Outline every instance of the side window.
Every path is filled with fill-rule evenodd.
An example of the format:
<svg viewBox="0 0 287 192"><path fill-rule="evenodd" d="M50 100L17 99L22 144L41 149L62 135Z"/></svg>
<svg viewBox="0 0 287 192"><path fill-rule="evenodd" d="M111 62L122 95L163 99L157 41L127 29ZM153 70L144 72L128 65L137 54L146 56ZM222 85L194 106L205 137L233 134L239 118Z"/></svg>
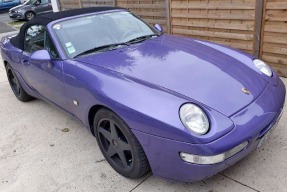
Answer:
<svg viewBox="0 0 287 192"><path fill-rule="evenodd" d="M29 52L27 53L32 53L36 51L46 49L50 54L53 59L58 59L59 57L58 51L57 50L51 39L49 34L46 31L45 27L41 25L33 25L26 30L24 44L24 51Z"/></svg>
<svg viewBox="0 0 287 192"><path fill-rule="evenodd" d="M24 44L24 51L31 53L36 51L44 49L44 43L45 31L45 27L41 25L33 25L26 30Z"/></svg>
<svg viewBox="0 0 287 192"><path fill-rule="evenodd" d="M53 42L52 43L52 39L51 39L49 34L47 32L46 34L45 47L46 51L47 49L53 59L59 59L59 55L57 50Z"/></svg>
<svg viewBox="0 0 287 192"><path fill-rule="evenodd" d="M41 4L46 4L50 2L47 0L41 0Z"/></svg>

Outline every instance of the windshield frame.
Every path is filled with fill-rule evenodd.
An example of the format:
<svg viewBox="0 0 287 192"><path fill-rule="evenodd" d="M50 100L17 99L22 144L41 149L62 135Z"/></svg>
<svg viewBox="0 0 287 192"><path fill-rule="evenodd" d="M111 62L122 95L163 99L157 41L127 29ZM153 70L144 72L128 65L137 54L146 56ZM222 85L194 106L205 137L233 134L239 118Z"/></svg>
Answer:
<svg viewBox="0 0 287 192"><path fill-rule="evenodd" d="M53 26L62 22L71 20L83 17L87 17L95 15L99 15L108 13L119 12L127 12L129 13L136 18L142 21L146 26L150 28L153 33L158 36L162 35L163 33L157 30L142 19L137 16L130 11L126 9L122 8L123 9L119 8L119 9L104 11L91 13L83 14L75 16L69 17L64 18L53 21L47 25L47 28L50 34L57 49L60 56L63 60L72 59L70 60L74 60L77 59L73 57L68 54L67 53L60 40L58 36L53 28Z"/></svg>
<svg viewBox="0 0 287 192"><path fill-rule="evenodd" d="M27 1L22 4L24 5L33 5L38 1L36 0L27 0Z"/></svg>

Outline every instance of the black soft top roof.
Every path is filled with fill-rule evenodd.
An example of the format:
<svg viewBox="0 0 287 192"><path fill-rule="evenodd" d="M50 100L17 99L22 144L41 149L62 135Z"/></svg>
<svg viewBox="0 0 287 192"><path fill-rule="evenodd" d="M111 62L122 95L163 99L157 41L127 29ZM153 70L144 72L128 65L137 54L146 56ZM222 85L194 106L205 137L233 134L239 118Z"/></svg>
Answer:
<svg viewBox="0 0 287 192"><path fill-rule="evenodd" d="M19 34L9 40L12 44L12 45L22 50L24 49L24 42L25 32L27 28L33 25L41 25L45 26L51 22L57 20L64 18L80 15L84 14L100 12L114 10L120 9L124 10L124 8L116 7L91 7L87 8L75 9L53 13L49 13L44 15L38 16L24 24L20 29Z"/></svg>

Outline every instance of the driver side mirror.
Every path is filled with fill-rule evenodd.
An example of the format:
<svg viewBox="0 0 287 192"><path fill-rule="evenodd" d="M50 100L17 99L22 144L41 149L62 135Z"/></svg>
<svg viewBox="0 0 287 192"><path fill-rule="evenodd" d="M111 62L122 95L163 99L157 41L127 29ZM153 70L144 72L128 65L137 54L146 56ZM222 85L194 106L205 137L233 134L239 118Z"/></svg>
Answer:
<svg viewBox="0 0 287 192"><path fill-rule="evenodd" d="M41 2L37 1L35 3L36 6L40 5L40 3Z"/></svg>
<svg viewBox="0 0 287 192"><path fill-rule="evenodd" d="M50 69L52 64L51 61L52 59L48 51L46 50L38 50L31 54L30 58L30 62L36 64L47 64Z"/></svg>
<svg viewBox="0 0 287 192"><path fill-rule="evenodd" d="M162 33L163 31L163 29L161 25L157 24L155 24L154 27L156 30Z"/></svg>

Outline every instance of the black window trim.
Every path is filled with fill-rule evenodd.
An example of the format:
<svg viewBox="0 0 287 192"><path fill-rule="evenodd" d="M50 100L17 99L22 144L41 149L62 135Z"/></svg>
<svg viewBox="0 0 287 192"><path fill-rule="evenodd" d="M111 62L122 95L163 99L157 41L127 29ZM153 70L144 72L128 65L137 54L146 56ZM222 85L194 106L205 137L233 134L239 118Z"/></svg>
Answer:
<svg viewBox="0 0 287 192"><path fill-rule="evenodd" d="M59 52L53 41L49 32L47 28L43 25L39 24L34 24L36 25L32 25L26 28L25 32L24 41L24 49L23 51L30 54L34 53L32 52L27 51L26 46L26 38L28 29L29 29L34 26L43 26L45 30L44 31L44 50L47 50L48 51L50 55L52 60L62 60L59 54ZM46 44L47 38L48 36L55 49L57 53L58 57L53 57L51 53L46 48Z"/></svg>

